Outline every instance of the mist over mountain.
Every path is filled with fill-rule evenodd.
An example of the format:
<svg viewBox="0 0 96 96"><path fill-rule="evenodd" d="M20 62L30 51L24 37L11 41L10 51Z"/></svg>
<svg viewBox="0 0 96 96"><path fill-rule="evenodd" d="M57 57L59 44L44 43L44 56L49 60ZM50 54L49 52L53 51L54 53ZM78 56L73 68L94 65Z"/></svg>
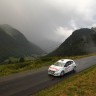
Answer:
<svg viewBox="0 0 96 96"><path fill-rule="evenodd" d="M82 29L75 30L72 34L72 35L67 38L56 50L49 54L49 56L68 56L83 55L92 53L96 53L96 30L95 32L96 28L92 28L90 29L86 28L82 28Z"/></svg>
<svg viewBox="0 0 96 96"><path fill-rule="evenodd" d="M47 53L49 53L53 51L60 46L61 42L54 41L46 39L41 41L40 41L37 43L36 43L39 47L40 45L40 49L41 48Z"/></svg>
<svg viewBox="0 0 96 96"><path fill-rule="evenodd" d="M0 25L0 61L6 59L10 57L17 57L28 56L41 55L45 53L45 52L34 44L28 41L24 35L16 29L15 29L10 26L6 24L2 25Z"/></svg>

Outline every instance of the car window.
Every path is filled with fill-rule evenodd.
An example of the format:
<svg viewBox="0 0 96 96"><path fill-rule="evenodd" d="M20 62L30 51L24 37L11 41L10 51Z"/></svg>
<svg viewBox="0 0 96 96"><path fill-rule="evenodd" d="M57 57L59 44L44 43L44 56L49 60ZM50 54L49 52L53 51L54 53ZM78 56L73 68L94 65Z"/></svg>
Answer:
<svg viewBox="0 0 96 96"><path fill-rule="evenodd" d="M57 62L53 65L58 66L62 66L60 67L64 66L64 63L58 62Z"/></svg>
<svg viewBox="0 0 96 96"><path fill-rule="evenodd" d="M74 61L70 61L66 62L67 63L63 66L66 67L72 64L73 62Z"/></svg>
<svg viewBox="0 0 96 96"><path fill-rule="evenodd" d="M69 62L65 62L67 63L63 66L66 67L69 65Z"/></svg>
<svg viewBox="0 0 96 96"><path fill-rule="evenodd" d="M71 62L72 65L73 63L73 61L69 61Z"/></svg>
<svg viewBox="0 0 96 96"><path fill-rule="evenodd" d="M68 63L69 66L71 63L71 61L66 62Z"/></svg>

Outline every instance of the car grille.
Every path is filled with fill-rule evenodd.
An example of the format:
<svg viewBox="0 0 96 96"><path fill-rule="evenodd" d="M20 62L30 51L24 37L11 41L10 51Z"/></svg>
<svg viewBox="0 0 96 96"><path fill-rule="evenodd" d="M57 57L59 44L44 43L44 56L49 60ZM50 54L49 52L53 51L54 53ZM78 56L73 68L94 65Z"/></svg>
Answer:
<svg viewBox="0 0 96 96"><path fill-rule="evenodd" d="M53 74L55 73L55 71L49 70L50 73Z"/></svg>

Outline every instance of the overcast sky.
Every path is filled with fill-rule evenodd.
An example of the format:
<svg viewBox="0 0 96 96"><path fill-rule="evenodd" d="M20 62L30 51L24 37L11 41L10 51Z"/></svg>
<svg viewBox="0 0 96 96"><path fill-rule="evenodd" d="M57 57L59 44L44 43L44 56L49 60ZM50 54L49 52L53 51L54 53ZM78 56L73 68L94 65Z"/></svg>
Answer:
<svg viewBox="0 0 96 96"><path fill-rule="evenodd" d="M51 40L53 42L63 42L73 31L73 30L84 27L89 27L89 28L96 25L96 0L0 0L0 24L8 24L16 28L22 32L29 40L36 43L40 45L45 44L46 47L50 46L50 45L49 41Z"/></svg>

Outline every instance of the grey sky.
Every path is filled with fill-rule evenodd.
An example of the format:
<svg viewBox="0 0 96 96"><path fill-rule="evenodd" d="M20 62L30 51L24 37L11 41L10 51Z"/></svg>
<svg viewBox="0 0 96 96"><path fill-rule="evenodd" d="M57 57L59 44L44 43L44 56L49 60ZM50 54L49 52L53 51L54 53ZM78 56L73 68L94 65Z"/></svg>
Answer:
<svg viewBox="0 0 96 96"><path fill-rule="evenodd" d="M8 24L16 28L22 32L30 41L34 42L39 45L42 45L39 47L46 46L45 48L53 46L52 45L52 43L55 47L54 43L57 42L63 42L72 32L74 30L78 28L87 27L91 27L96 25L96 14L95 9L96 11L96 0L0 0L0 24ZM50 45L50 41L52 41L51 43Z"/></svg>

